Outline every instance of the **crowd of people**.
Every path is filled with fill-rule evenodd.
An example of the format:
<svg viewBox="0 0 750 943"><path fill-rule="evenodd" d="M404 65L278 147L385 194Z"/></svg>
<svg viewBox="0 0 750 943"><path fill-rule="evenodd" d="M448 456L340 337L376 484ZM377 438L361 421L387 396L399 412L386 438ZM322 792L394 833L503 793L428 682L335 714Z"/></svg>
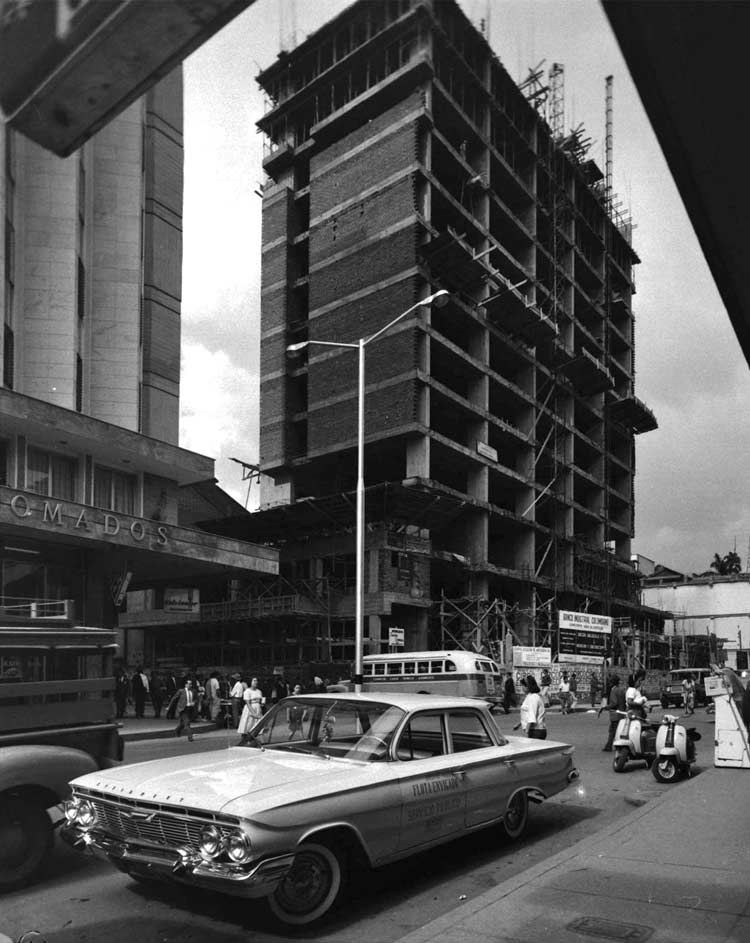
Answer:
<svg viewBox="0 0 750 943"><path fill-rule="evenodd" d="M178 723L176 733L187 733L190 740L189 720L205 720L236 729L244 736L245 731L271 706L292 693L324 692L331 681L315 675L307 685L299 678L289 683L282 673L262 679L239 671L228 675L214 670L206 676L194 670L177 675L173 672L145 668L139 664L130 675L123 663L115 671L115 696L116 718L126 718L130 709L136 719L144 718L150 705L149 715L157 718L175 719Z"/></svg>

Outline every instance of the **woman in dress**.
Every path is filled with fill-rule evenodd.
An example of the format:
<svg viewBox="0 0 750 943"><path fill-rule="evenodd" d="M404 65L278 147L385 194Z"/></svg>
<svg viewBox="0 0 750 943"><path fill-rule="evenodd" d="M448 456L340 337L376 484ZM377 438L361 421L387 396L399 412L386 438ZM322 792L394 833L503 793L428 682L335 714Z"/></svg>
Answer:
<svg viewBox="0 0 750 943"><path fill-rule="evenodd" d="M250 686L244 691L243 695L244 705L238 728L241 737L240 744L244 744L248 742L248 733L262 717L263 713L262 707L265 703L265 699L262 692L258 686L258 680L255 676L251 681Z"/></svg>
<svg viewBox="0 0 750 943"><path fill-rule="evenodd" d="M538 739L546 739L547 732L544 720L545 712L545 706L536 680L533 675L529 675L521 682L526 694L520 709L520 725L525 736Z"/></svg>

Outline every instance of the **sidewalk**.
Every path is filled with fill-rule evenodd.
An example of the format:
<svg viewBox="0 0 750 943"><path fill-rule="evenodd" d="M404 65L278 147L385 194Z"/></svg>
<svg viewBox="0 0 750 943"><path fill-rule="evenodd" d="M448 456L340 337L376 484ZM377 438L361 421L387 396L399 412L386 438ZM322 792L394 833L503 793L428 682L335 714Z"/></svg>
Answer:
<svg viewBox="0 0 750 943"><path fill-rule="evenodd" d="M711 767L621 819L612 826L504 882L460 907L400 939L398 943L474 943L481 939L497 943L531 943L548 939L560 943L591 943L613 941L641 943L749 943L750 932L750 770Z"/></svg>
<svg viewBox="0 0 750 943"><path fill-rule="evenodd" d="M120 726L120 734L126 742L174 737L177 723L176 719L166 719L163 715L159 718L149 717L140 718L130 715L116 721ZM215 723L201 720L192 723L191 727L194 734L200 734L219 729Z"/></svg>

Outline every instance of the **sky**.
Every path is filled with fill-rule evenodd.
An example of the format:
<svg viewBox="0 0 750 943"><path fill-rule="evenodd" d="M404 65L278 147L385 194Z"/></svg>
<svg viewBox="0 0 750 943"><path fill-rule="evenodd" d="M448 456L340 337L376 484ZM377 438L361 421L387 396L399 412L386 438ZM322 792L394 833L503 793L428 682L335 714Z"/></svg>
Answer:
<svg viewBox="0 0 750 943"><path fill-rule="evenodd" d="M635 393L656 414L659 429L636 437L636 498L634 552L687 574L707 570L715 552L722 554L736 547L745 569L750 548L750 502L745 497L743 469L750 461L750 373L674 183L605 16L596 0L459 0L464 11L476 25L489 12L489 42L513 78L521 82L532 68L565 65L565 128L582 126L593 141L589 155L604 169L605 76L613 75L613 188L634 222L633 245L642 262L635 269ZM220 487L251 509L257 502L257 485L249 492L240 466L229 459L258 463L261 200L263 138L254 125L264 112L263 96L254 77L273 62L281 47L290 48L349 5L350 0L258 0L185 61L185 165L181 412L180 445L215 458Z"/></svg>

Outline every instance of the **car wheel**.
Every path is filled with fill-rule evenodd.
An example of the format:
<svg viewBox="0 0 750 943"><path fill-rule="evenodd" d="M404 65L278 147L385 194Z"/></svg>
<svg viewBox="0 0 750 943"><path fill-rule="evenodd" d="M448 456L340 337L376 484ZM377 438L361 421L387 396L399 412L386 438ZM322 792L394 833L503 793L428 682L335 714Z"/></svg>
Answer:
<svg viewBox="0 0 750 943"><path fill-rule="evenodd" d="M662 759L656 759L652 767L652 771L655 778L658 782L665 783L671 783L677 781L680 775L680 766L674 758L670 757Z"/></svg>
<svg viewBox="0 0 750 943"><path fill-rule="evenodd" d="M343 884L344 864L344 854L341 849L311 842L299 846L292 866L269 899L269 906L272 913L283 923L296 926L308 925L325 915L335 903Z"/></svg>
<svg viewBox="0 0 750 943"><path fill-rule="evenodd" d="M0 892L25 885L34 880L47 858L53 843L53 833L50 818L44 809L19 799L0 799Z"/></svg>
<svg viewBox="0 0 750 943"><path fill-rule="evenodd" d="M528 797L526 792L520 791L515 794L511 799L506 809L503 821L503 827L509 839L514 840L519 838L525 830L528 819Z"/></svg>
<svg viewBox="0 0 750 943"><path fill-rule="evenodd" d="M617 750L613 758L613 768L615 772L620 773L624 772L629 757L629 753L627 749L621 749L623 748Z"/></svg>

